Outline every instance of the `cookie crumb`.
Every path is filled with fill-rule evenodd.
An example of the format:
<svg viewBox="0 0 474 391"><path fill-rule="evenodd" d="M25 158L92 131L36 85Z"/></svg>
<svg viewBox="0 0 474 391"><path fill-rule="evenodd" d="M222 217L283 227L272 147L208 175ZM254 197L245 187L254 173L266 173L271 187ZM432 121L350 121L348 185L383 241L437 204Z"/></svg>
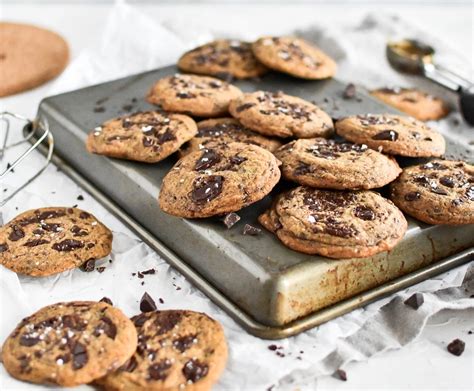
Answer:
<svg viewBox="0 0 474 391"><path fill-rule="evenodd" d="M450 343L448 344L447 349L450 353L456 356L461 356L464 351L465 347L465 342L459 339L455 339Z"/></svg>
<svg viewBox="0 0 474 391"><path fill-rule="evenodd" d="M415 293L403 302L405 303L404 304L416 310L424 303L424 298L423 294L419 293Z"/></svg>
<svg viewBox="0 0 474 391"><path fill-rule="evenodd" d="M145 292L142 297L140 301L140 308L141 312L145 313L146 312L151 312L156 311L157 307L154 301L150 295L146 292Z"/></svg>

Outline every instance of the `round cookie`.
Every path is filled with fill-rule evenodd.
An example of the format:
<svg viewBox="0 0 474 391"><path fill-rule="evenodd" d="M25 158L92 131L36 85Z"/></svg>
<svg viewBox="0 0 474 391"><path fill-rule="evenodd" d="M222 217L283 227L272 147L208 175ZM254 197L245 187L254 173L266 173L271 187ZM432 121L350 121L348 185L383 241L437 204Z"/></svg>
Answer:
<svg viewBox="0 0 474 391"><path fill-rule="evenodd" d="M252 51L251 43L235 40L218 40L205 44L185 53L178 61L178 67L183 71L197 74L201 74L215 76L227 76L229 75L238 79L243 79L261 76L267 72L267 68L257 61Z"/></svg>
<svg viewBox="0 0 474 391"><path fill-rule="evenodd" d="M199 117L215 117L227 114L230 101L241 96L242 92L237 87L216 78L204 76L176 74L174 75L160 79L151 89L147 97L148 102L161 106L164 110L168 111L177 112Z"/></svg>
<svg viewBox="0 0 474 391"><path fill-rule="evenodd" d="M17 273L33 276L47 276L78 267L87 261L105 257L110 253L112 245L112 234L110 230L96 219L93 215L76 208L54 207L48 207L24 212L2 227L0 227L0 264Z"/></svg>
<svg viewBox="0 0 474 391"><path fill-rule="evenodd" d="M337 66L333 59L316 47L301 39L293 37L262 37L252 44L252 48L257 59L269 68L292 75L293 76L305 79L323 79L333 77L336 72Z"/></svg>
<svg viewBox="0 0 474 391"><path fill-rule="evenodd" d="M379 150L379 152L410 157L435 157L443 155L445 151L445 141L443 136L423 123L411 117L388 114L368 114L364 115L352 116L341 119L336 122L336 133L353 142L366 144L371 148Z"/></svg>
<svg viewBox="0 0 474 391"><path fill-rule="evenodd" d="M231 118L221 118L217 119L211 119L202 121L197 124L198 128L198 132L196 136L186 144L185 148L181 149L181 157L193 151L200 150L206 148L218 148L225 147L228 143L235 142L239 142L256 145L272 152L273 152L282 145L278 140L265 137L246 128L235 119Z"/></svg>
<svg viewBox="0 0 474 391"><path fill-rule="evenodd" d="M108 375L97 382L107 391L133 391L137 390L160 391L185 389L191 391L199 391L210 390L212 386L218 379L225 368L227 359L227 346L223 330L220 324L203 313L180 310L169 310L143 313L132 318L138 332L138 347L133 357L117 371Z"/></svg>
<svg viewBox="0 0 474 391"><path fill-rule="evenodd" d="M357 258L368 257L383 251L389 251L402 239L407 228L407 223L401 211L388 200L373 191L341 191L319 190L301 186L280 195L275 201L271 208L259 217L260 223L266 228L277 235L284 245L294 250L309 254L317 254L332 258Z"/></svg>
<svg viewBox="0 0 474 391"><path fill-rule="evenodd" d="M420 90L409 88L382 88L371 91L371 95L391 106L421 121L438 120L448 115L450 110L445 102L441 98L435 97L427 93Z"/></svg>
<svg viewBox="0 0 474 391"><path fill-rule="evenodd" d="M6 340L2 349L3 365L10 375L20 380L41 384L52 384L69 387L88 383L103 376L121 366L134 354L137 344L137 334L133 323L119 310L103 302L77 301L78 302L59 303L44 307L32 315L22 320Z"/></svg>
<svg viewBox="0 0 474 391"><path fill-rule="evenodd" d="M1 39L0 58L0 97L15 94L41 85L59 75L67 65L69 58L69 49L65 40L57 34L51 31L30 25L4 22L0 22L0 35Z"/></svg>
<svg viewBox="0 0 474 391"><path fill-rule="evenodd" d="M193 119L185 115L160 113L155 111L145 111L109 120L89 134L86 142L86 146L89 152L100 154L112 157L150 163L159 162L178 150L183 144L191 139L197 132L197 126Z"/></svg>
<svg viewBox="0 0 474 391"><path fill-rule="evenodd" d="M320 138L315 139L301 139L290 142L275 152L275 156L283 163L281 167L283 177L303 185L319 188L340 189L349 189L354 190L379 188L395 180L401 171L395 159L368 148L366 144L355 144Z"/></svg>
<svg viewBox="0 0 474 391"><path fill-rule="evenodd" d="M163 180L159 197L160 208L165 212L172 215L189 218L201 218L224 214L237 211L261 199L270 192L280 179L279 163L272 153L258 146L240 143L229 143L226 148L218 149L206 149L190 153L177 162Z"/></svg>
<svg viewBox="0 0 474 391"><path fill-rule="evenodd" d="M331 117L314 104L297 97L287 95L281 92L272 93L270 92L256 91L258 92L248 93L239 98L232 101L229 108L231 115L236 118L245 126L257 132L267 136L307 138L318 137L327 137L333 133L333 123Z"/></svg>
<svg viewBox="0 0 474 391"><path fill-rule="evenodd" d="M447 224L451 225L474 224L474 166L461 161L434 160L428 163L405 168L400 176L391 186L391 198L396 205L406 213L428 224Z"/></svg>

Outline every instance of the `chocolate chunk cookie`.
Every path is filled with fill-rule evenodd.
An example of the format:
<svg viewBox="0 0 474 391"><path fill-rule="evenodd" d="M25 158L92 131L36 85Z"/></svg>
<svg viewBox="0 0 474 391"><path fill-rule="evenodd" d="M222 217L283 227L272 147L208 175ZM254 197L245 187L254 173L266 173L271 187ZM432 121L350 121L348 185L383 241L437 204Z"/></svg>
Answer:
<svg viewBox="0 0 474 391"><path fill-rule="evenodd" d="M20 323L5 341L2 352L3 364L10 375L20 380L41 384L52 384L69 387L88 383L107 374L121 366L134 354L137 344L137 334L133 323L119 310L103 302L76 301L78 302L59 303L44 307L32 315L24 319Z"/></svg>
<svg viewBox="0 0 474 391"><path fill-rule="evenodd" d="M371 91L371 94L378 99L391 106L421 121L438 120L449 114L449 107L443 100L420 90L409 88L381 88Z"/></svg>
<svg viewBox="0 0 474 391"><path fill-rule="evenodd" d="M199 117L212 117L221 116L227 114L230 101L241 96L241 92L237 87L218 79L206 76L188 75L177 74L159 80L152 88L149 93L147 99L152 104L160 105L164 110L168 111L177 112Z"/></svg>
<svg viewBox="0 0 474 391"><path fill-rule="evenodd" d="M262 37L252 45L253 51L258 60L269 68L292 75L293 76L305 79L323 79L333 77L336 72L336 63L326 54L316 47L301 39L293 37Z"/></svg>
<svg viewBox="0 0 474 391"><path fill-rule="evenodd" d="M358 258L371 256L380 252L389 251L402 239L407 228L407 223L401 211L388 200L373 191L339 191L319 190L301 186L282 194L277 198L272 207L259 217L260 224L272 232L288 247L297 251L309 254L318 254L332 258Z"/></svg>
<svg viewBox="0 0 474 391"><path fill-rule="evenodd" d="M146 111L113 119L94 129L87 138L86 145L89 152L118 158L150 163L154 163L162 160L178 150L182 145L193 137L197 132L197 126L193 119L185 115L160 113L155 111Z"/></svg>
<svg viewBox="0 0 474 391"><path fill-rule="evenodd" d="M247 144L251 144L259 146L272 152L281 146L281 142L275 139L268 138L254 132L240 124L236 119L230 118L222 118L218 119L211 119L202 121L198 123L198 133L193 139L189 141L181 151L182 156L194 151L209 148L221 148L232 142L241 142Z"/></svg>
<svg viewBox="0 0 474 391"><path fill-rule="evenodd" d="M229 143L225 149L205 149L190 153L177 162L163 180L159 198L160 208L165 212L179 217L194 218L208 217L237 211L261 199L270 192L280 179L279 163L272 153L258 146L239 143Z"/></svg>
<svg viewBox="0 0 474 391"><path fill-rule="evenodd" d="M0 264L17 273L33 276L46 276L58 273L81 266L87 261L102 258L110 253L112 244L112 234L110 230L96 219L93 215L76 208L50 207L24 212L2 227L0 227Z"/></svg>
<svg viewBox="0 0 474 391"><path fill-rule="evenodd" d="M346 117L336 122L336 133L353 142L366 144L371 148L390 154L412 157L435 157L443 155L445 151L445 141L442 135L427 126L423 123L411 117L387 114L368 114Z"/></svg>
<svg viewBox="0 0 474 391"><path fill-rule="evenodd" d="M138 333L138 344L136 352L133 357L118 370L97 381L105 390L116 391L124 391L145 390L154 391L177 390L183 389L197 391L210 390L212 386L218 379L225 368L227 359L227 346L223 330L219 323L202 313L189 311L172 310L145 313L132 318Z"/></svg>
<svg viewBox="0 0 474 391"><path fill-rule="evenodd" d="M391 186L391 198L396 205L406 213L428 224L447 224L451 225L468 224L474 224L474 166L461 161L434 160L428 163L405 168L400 176Z"/></svg>
<svg viewBox="0 0 474 391"><path fill-rule="evenodd" d="M256 59L252 51L251 43L235 40L218 40L205 44L185 53L178 61L178 67L183 71L192 73L216 76L231 76L239 79L243 79L261 76L267 72L267 68Z"/></svg>
<svg viewBox="0 0 474 391"><path fill-rule="evenodd" d="M257 132L267 136L288 137L308 138L317 137L328 137L333 131L333 123L331 117L314 104L297 97L287 95L281 92L272 93L270 92L256 91L258 92L248 93L239 98L232 101L229 108L231 115L236 118L245 126Z"/></svg>
<svg viewBox="0 0 474 391"><path fill-rule="evenodd" d="M275 156L282 162L282 173L285 178L301 184L319 188L340 189L349 189L353 190L379 188L395 180L401 171L395 159L387 156L368 148L366 144L355 144L320 138L314 139L301 139L290 142L275 152Z"/></svg>

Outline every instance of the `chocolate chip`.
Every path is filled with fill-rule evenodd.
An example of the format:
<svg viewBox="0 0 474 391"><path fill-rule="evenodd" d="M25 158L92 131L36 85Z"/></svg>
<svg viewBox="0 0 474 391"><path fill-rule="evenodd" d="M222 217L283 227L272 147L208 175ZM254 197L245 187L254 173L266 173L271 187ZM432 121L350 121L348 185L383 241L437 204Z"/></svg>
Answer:
<svg viewBox="0 0 474 391"><path fill-rule="evenodd" d="M346 99L351 99L355 97L356 95L356 88L354 84L353 83L349 83L345 88L343 92L343 98Z"/></svg>
<svg viewBox="0 0 474 391"><path fill-rule="evenodd" d="M373 210L369 207L365 206L357 206L354 212L355 216L363 220L369 221L375 219L375 214Z"/></svg>
<svg viewBox="0 0 474 391"><path fill-rule="evenodd" d="M181 319L182 315L178 312L162 312L158 314L156 318L155 317L154 325L158 327L157 335L161 335L171 330L178 324Z"/></svg>
<svg viewBox="0 0 474 391"><path fill-rule="evenodd" d="M345 371L341 369L339 369L333 374L333 378L334 377L338 379L343 381L347 381L347 375Z"/></svg>
<svg viewBox="0 0 474 391"><path fill-rule="evenodd" d="M39 337L34 337L30 335L22 335L19 342L21 346L23 346L30 347L35 345L40 342L40 341Z"/></svg>
<svg viewBox="0 0 474 391"><path fill-rule="evenodd" d="M216 164L221 161L222 158L220 154L219 154L213 150L205 150L201 156L198 160L195 165L195 170L198 171L206 170L210 168Z"/></svg>
<svg viewBox="0 0 474 391"><path fill-rule="evenodd" d="M261 231L262 230L249 224L245 224L245 225L242 232L244 236L245 235L249 235L253 236L258 235Z"/></svg>
<svg viewBox="0 0 474 391"><path fill-rule="evenodd" d="M225 226L229 229L233 226L240 220L240 216L237 214L233 212L232 212L228 214L222 220Z"/></svg>
<svg viewBox="0 0 474 391"><path fill-rule="evenodd" d="M127 362L120 367L120 370L128 372L132 372L136 369L137 365L137 362L135 357L133 355Z"/></svg>
<svg viewBox="0 0 474 391"><path fill-rule="evenodd" d="M116 336L117 332L117 328L116 326L110 318L106 316L102 316L104 317L101 317L99 325L95 328L94 333L95 336L99 336L103 333L109 338L114 340Z"/></svg>
<svg viewBox="0 0 474 391"><path fill-rule="evenodd" d="M85 230L80 228L79 226L75 225L69 230L73 233L74 238L75 237L81 237L89 235L87 234L89 233Z"/></svg>
<svg viewBox="0 0 474 391"><path fill-rule="evenodd" d="M143 326L145 322L149 319L148 315L144 314L139 314L141 315L134 316L132 319L133 322L135 326L139 327Z"/></svg>
<svg viewBox="0 0 474 391"><path fill-rule="evenodd" d="M13 225L11 228L12 230L8 238L11 241L17 241L21 239L25 236L25 232L17 225Z"/></svg>
<svg viewBox="0 0 474 391"><path fill-rule="evenodd" d="M76 370L83 368L87 363L88 361L88 355L86 347L82 344L78 342L76 342L72 350L73 360L73 369Z"/></svg>
<svg viewBox="0 0 474 391"><path fill-rule="evenodd" d="M84 242L75 240L73 239L67 239L57 243L53 244L52 248L57 251L62 252L67 252L72 251L76 249L83 248L84 246Z"/></svg>
<svg viewBox="0 0 474 391"><path fill-rule="evenodd" d="M88 260L80 266L80 269L85 272L90 272L94 271L95 267L95 260L93 259L89 259L91 260Z"/></svg>
<svg viewBox="0 0 474 391"><path fill-rule="evenodd" d="M417 310L424 302L424 298L422 294L420 293L415 293L406 300L404 302L405 305L409 306L415 310Z"/></svg>
<svg viewBox="0 0 474 391"><path fill-rule="evenodd" d="M418 192L410 192L405 194L404 199L407 201L413 201L417 200L421 198L421 194Z"/></svg>
<svg viewBox="0 0 474 391"><path fill-rule="evenodd" d="M160 145L166 142L176 140L176 137L174 133L168 128L165 132L156 136L157 137L157 141Z"/></svg>
<svg viewBox="0 0 474 391"><path fill-rule="evenodd" d="M443 185L448 187L453 188L455 185L454 179L452 177L444 176L440 178L439 182Z"/></svg>
<svg viewBox="0 0 474 391"><path fill-rule="evenodd" d="M193 186L194 188L191 194L193 201L198 204L205 203L210 201L214 199L222 192L222 188L224 180L224 177L219 175L208 175L210 176L200 177L196 178Z"/></svg>
<svg viewBox="0 0 474 391"><path fill-rule="evenodd" d="M88 213L83 211L83 212L80 213L79 217L82 219L87 219L91 217L92 216Z"/></svg>
<svg viewBox="0 0 474 391"><path fill-rule="evenodd" d="M140 301L140 310L145 313L147 312L151 312L156 311L157 308L155 303L151 296L146 292L145 292L142 297Z"/></svg>
<svg viewBox="0 0 474 391"><path fill-rule="evenodd" d="M150 379L155 380L165 380L167 376L167 371L172 365L170 361L166 359L164 359L152 365L148 368L148 374Z"/></svg>
<svg viewBox="0 0 474 391"><path fill-rule="evenodd" d="M173 341L173 347L178 350L182 353L191 347L194 342L196 335L186 335L188 336L183 336L178 338Z"/></svg>
<svg viewBox="0 0 474 391"><path fill-rule="evenodd" d="M103 302L108 304L112 306L113 306L113 303L111 299L107 297L103 297L99 302Z"/></svg>
<svg viewBox="0 0 474 391"><path fill-rule="evenodd" d="M185 363L184 368L183 366L182 372L186 379L194 383L204 377L208 374L208 365L205 364L196 359L191 359Z"/></svg>
<svg viewBox="0 0 474 391"><path fill-rule="evenodd" d="M236 108L236 112L239 113L252 107L255 106L255 103L246 103L241 105Z"/></svg>
<svg viewBox="0 0 474 391"><path fill-rule="evenodd" d="M456 356L460 356L464 352L465 346L465 342L459 339L455 339L455 340L448 344L447 349L450 353Z"/></svg>
<svg viewBox="0 0 474 391"><path fill-rule="evenodd" d="M383 131L378 133L371 138L374 140L379 140L392 141L396 141L398 138L398 134L396 131L392 130L385 130Z"/></svg>
<svg viewBox="0 0 474 391"><path fill-rule="evenodd" d="M41 239L30 239L32 240L28 240L23 246L30 247L35 247L41 245L51 243L47 240Z"/></svg>
<svg viewBox="0 0 474 391"><path fill-rule="evenodd" d="M1 243L0 246L0 253L2 253L8 250L8 245L5 243Z"/></svg>

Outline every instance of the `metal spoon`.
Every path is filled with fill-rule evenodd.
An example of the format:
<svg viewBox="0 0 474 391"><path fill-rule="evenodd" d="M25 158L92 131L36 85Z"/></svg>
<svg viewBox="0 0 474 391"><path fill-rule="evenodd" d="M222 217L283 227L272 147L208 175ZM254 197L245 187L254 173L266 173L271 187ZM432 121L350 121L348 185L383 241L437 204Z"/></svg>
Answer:
<svg viewBox="0 0 474 391"><path fill-rule="evenodd" d="M474 125L474 86L472 82L458 74L438 64L434 63L433 59L435 52L434 48L420 41L412 39L406 39L396 42L389 42L386 47L386 56L391 66L395 69L401 72L419 75L423 76L452 91L456 92L459 96L459 101L462 115L469 124Z"/></svg>

